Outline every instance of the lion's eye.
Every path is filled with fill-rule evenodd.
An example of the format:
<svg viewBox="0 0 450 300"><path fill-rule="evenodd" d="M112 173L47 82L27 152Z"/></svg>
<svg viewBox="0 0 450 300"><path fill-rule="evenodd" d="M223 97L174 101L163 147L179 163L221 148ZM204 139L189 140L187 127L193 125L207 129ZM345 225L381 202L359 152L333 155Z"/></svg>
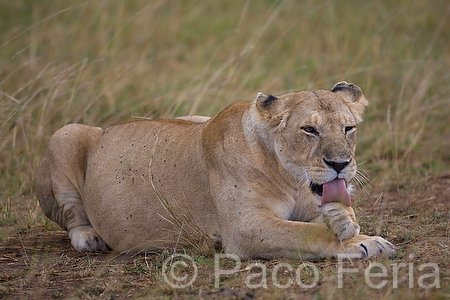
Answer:
<svg viewBox="0 0 450 300"><path fill-rule="evenodd" d="M345 129L346 134L347 133L351 131L357 127L355 126L346 126Z"/></svg>
<svg viewBox="0 0 450 300"><path fill-rule="evenodd" d="M304 132L316 135L319 135L318 131L315 128L311 126L305 126L301 128Z"/></svg>

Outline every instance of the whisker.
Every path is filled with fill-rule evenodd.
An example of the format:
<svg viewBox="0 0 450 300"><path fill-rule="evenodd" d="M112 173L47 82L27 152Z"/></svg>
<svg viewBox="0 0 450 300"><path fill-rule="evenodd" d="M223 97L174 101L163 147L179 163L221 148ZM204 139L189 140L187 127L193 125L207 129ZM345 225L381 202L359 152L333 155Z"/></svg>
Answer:
<svg viewBox="0 0 450 300"><path fill-rule="evenodd" d="M368 195L370 194L367 188L369 185L373 186L373 184L368 175L361 172L362 171L357 170L357 171L354 178L359 188L363 190L366 195Z"/></svg>
<svg viewBox="0 0 450 300"><path fill-rule="evenodd" d="M305 168L303 167L298 167L295 171L294 177L295 176L297 181L296 188L297 189L302 185L308 182L308 175Z"/></svg>
<svg viewBox="0 0 450 300"><path fill-rule="evenodd" d="M359 163L357 163L357 166L359 166L364 164L368 161L366 160L363 161Z"/></svg>
<svg viewBox="0 0 450 300"><path fill-rule="evenodd" d="M373 186L374 185L372 181L371 182L370 177L368 173L364 170L357 170L356 174L360 177L359 178L363 179L364 180L369 184Z"/></svg>

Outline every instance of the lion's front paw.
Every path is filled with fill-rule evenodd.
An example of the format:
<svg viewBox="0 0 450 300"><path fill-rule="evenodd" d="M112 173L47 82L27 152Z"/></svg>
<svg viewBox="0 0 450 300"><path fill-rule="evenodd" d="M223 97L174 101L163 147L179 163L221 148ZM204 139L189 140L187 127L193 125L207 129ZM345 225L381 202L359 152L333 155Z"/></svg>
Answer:
<svg viewBox="0 0 450 300"><path fill-rule="evenodd" d="M345 248L345 252L343 255L351 254L348 258L365 258L376 257L385 255L389 257L395 254L396 248L393 244L383 238L376 236L372 236L358 235L353 237L342 242Z"/></svg>
<svg viewBox="0 0 450 300"><path fill-rule="evenodd" d="M359 234L360 230L360 226L356 222L354 212L352 208L338 202L333 202L327 204L322 207L322 212L324 221L329 228L334 232L339 240L343 240L348 239L354 236Z"/></svg>
<svg viewBox="0 0 450 300"><path fill-rule="evenodd" d="M343 222L335 222L337 223L330 222L330 227L336 235L339 240L343 240L348 239L354 236L359 234L360 230L360 226L356 223L351 221L352 220L347 220Z"/></svg>

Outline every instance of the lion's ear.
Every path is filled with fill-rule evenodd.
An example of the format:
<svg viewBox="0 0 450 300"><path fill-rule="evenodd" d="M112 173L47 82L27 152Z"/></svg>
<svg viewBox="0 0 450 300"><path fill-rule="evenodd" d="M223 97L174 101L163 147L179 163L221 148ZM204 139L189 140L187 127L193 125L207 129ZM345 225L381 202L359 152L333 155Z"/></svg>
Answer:
<svg viewBox="0 0 450 300"><path fill-rule="evenodd" d="M259 114L259 118L267 121L270 126L277 126L281 131L286 125L287 120L289 116L289 111L285 109L285 105L284 101L272 95L266 95L260 92L256 96L254 102L256 106L257 110Z"/></svg>
<svg viewBox="0 0 450 300"><path fill-rule="evenodd" d="M357 123L362 122L362 119L365 108L368 104L368 102L364 96L360 88L356 85L352 83L348 83L344 81L338 83L333 87L331 91L341 96L343 100L347 103L347 105L351 111L355 118Z"/></svg>

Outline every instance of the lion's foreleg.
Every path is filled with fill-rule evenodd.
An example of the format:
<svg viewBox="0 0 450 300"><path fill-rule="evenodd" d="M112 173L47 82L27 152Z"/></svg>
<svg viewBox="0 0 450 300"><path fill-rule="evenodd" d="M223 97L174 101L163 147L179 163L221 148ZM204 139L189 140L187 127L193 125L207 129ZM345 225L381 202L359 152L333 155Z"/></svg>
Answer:
<svg viewBox="0 0 450 300"><path fill-rule="evenodd" d="M392 244L380 237L375 237L360 235L355 235L347 239L339 240L334 232L324 223L299 222L280 219L272 216L266 213L257 213L244 218L248 221L235 222L228 231L223 233L226 252L236 254L242 258L246 259L257 258L263 258L270 259L280 257L298 257L304 259L309 259L315 257L336 257L339 255L355 255L361 258L377 256L382 254L391 255L395 252L395 248Z"/></svg>

